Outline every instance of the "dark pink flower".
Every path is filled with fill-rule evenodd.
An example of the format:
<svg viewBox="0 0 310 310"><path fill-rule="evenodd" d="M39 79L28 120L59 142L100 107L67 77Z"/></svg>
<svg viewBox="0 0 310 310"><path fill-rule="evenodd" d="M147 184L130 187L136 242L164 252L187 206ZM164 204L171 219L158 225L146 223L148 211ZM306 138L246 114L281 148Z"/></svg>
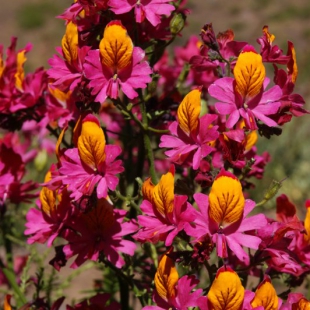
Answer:
<svg viewBox="0 0 310 310"><path fill-rule="evenodd" d="M133 47L133 44L125 28L120 21L112 21L106 26L103 37L99 46L99 50L90 50L86 58L84 66L86 78L90 80L89 87L92 88L92 95L96 95L95 100L101 103L108 97L116 100L119 96L119 89L121 89L128 98L133 99L139 95L134 89L141 88L145 88L151 80L150 75L152 71L148 63L144 61L145 53L141 48Z"/></svg>
<svg viewBox="0 0 310 310"><path fill-rule="evenodd" d="M155 28L161 21L161 16L164 15L169 16L175 8L173 5L169 4L170 0L138 0L140 1L132 0L109 0L108 4L113 12L118 15L121 14L126 13L134 9L136 22L141 24L146 18Z"/></svg>

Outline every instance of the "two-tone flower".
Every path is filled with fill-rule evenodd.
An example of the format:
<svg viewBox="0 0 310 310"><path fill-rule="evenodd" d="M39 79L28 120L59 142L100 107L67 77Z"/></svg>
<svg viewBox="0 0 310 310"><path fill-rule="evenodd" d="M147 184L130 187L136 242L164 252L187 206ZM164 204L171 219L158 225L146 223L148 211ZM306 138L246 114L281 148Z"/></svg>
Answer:
<svg viewBox="0 0 310 310"><path fill-rule="evenodd" d="M95 101L102 103L108 97L116 100L119 96L120 88L128 98L132 99L139 96L135 89L141 88L145 88L151 80L150 75L152 71L149 65L144 59L145 53L141 48L133 46L133 43L125 28L120 21L116 20L109 23L106 27L102 38L99 45L99 50L90 50L85 60L84 68L86 78L90 80L89 87L92 88L92 95L95 95Z"/></svg>

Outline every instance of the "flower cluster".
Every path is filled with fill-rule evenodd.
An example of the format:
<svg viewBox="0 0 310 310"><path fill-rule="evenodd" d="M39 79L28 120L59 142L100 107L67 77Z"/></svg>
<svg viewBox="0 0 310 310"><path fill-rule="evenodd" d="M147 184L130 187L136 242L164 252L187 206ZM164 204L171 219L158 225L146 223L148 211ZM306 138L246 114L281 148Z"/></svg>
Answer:
<svg viewBox="0 0 310 310"><path fill-rule="evenodd" d="M12 241L16 230L12 228L12 216L19 205L26 209L25 235L28 245L40 243L56 249L50 265L60 272L67 267L77 269L89 261L103 272L103 280L98 281L88 297L74 305L68 302L67 309L128 309L137 307L138 298L142 309L189 309L248 310L253 309L292 310L310 308L310 303L302 293L294 293L292 289L301 286L310 270L310 201L306 202L307 211L304 220L299 219L295 206L284 193L276 198L276 219L263 212L262 206L276 196L281 184L277 181L268 189L261 203L252 200L248 189L255 187L253 179L261 179L270 156L266 151L260 154L256 145L259 138L282 133L282 127L293 118L308 114L302 96L293 92L298 72L294 45L289 41L286 55L274 42L275 38L265 26L257 48L245 42L236 41L232 29L215 35L212 24L203 25L200 38L192 35L184 47L174 47L174 57L169 57L166 48L181 33L187 12L184 1L152 0L77 0L58 17L66 21L65 32L56 54L50 58L48 71L42 68L26 75L23 68L30 45L16 52L16 38L12 39L5 61L0 45L0 126L4 131L0 141L0 210L8 259L6 264L1 263L0 281L13 287L16 305L25 309L60 309L64 296L51 303L52 276L45 280L43 270L31 279L25 277L31 262L24 261L20 288L13 278ZM33 281L37 292L28 303L25 296L26 283ZM26 173L33 160L37 171L46 171L44 180ZM281 295L273 280L283 275L285 290ZM11 309L11 295L6 295L3 308ZM267 74L270 62L274 73L271 79ZM49 132L56 140L46 137ZM21 129L19 134L10 132ZM46 296L40 297L45 288Z"/></svg>

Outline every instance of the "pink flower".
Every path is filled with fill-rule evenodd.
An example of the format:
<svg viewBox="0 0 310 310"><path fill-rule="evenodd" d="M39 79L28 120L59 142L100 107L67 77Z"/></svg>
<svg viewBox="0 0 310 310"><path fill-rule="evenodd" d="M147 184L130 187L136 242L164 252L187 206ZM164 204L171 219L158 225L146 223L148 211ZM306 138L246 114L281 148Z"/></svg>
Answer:
<svg viewBox="0 0 310 310"><path fill-rule="evenodd" d="M244 251L243 246L257 250L261 242L260 238L254 235L247 234L264 227L267 222L264 215L260 214L249 217L246 216L252 211L255 206L254 201L244 199L240 182L234 175L222 169L216 178L212 186L209 196L199 193L194 194L194 198L199 208L196 219L194 223L194 227L188 226L184 228L187 234L194 237L198 240L202 237L207 234L211 235L213 241L216 245L218 257L228 257L228 247L238 258L238 259L246 264L249 264L249 255Z"/></svg>
<svg viewBox="0 0 310 310"><path fill-rule="evenodd" d="M151 184L149 180L144 182L144 188L149 186L149 196L142 203L140 207L145 215L138 215L138 222L141 227L137 234L133 237L140 242L144 242L148 241L156 244L159 240L164 241L166 246L170 246L178 233L183 230L186 224L195 220L195 210L187 201L187 196L174 195L174 166L167 174L163 175L159 183L155 186Z"/></svg>
<svg viewBox="0 0 310 310"><path fill-rule="evenodd" d="M228 77L219 79L212 84L208 89L209 95L221 101L215 104L216 109L220 115L229 115L226 124L227 128L231 128L239 121L240 115L244 120L247 128L252 130L257 129L256 118L269 126L277 126L277 123L267 116L276 113L281 105L279 101L282 95L281 89L277 85L266 91L264 90L268 84L268 78L265 79L265 69L262 63L261 56L257 54L253 48L249 46L239 55L234 71L235 79Z"/></svg>
<svg viewBox="0 0 310 310"><path fill-rule="evenodd" d="M119 269L125 264L125 262L119 253L123 253L132 256L136 248L136 244L123 238L126 235L134 233L137 229L137 225L131 221L124 222L124 218L126 214L126 210L121 210L113 209L113 206L109 204L109 202L103 198L103 199L98 200L97 205L90 211L86 213L81 213L70 225L71 230L67 230L63 237L70 242L62 248L67 258L77 255L70 268L77 268L88 259L95 261L99 260L99 254L103 253L106 258Z"/></svg>
<svg viewBox="0 0 310 310"><path fill-rule="evenodd" d="M87 46L79 47L79 41L78 30L77 25L71 22L66 25L66 32L63 37L62 42L62 46L55 49L60 55L59 57L56 53L49 61L49 64L51 67L47 72L49 76L53 81L52 85L56 88L66 93L69 90L73 91L81 83L83 76L83 64L85 60L85 56L90 49L91 48Z"/></svg>
<svg viewBox="0 0 310 310"><path fill-rule="evenodd" d="M76 201L80 199L83 195L90 196L96 187L97 197L100 198L107 197L109 189L114 191L118 183L118 179L116 175L124 171L121 160L114 160L122 151L120 147L115 145L106 145L104 134L97 119L93 115L89 114L83 120L81 134L78 139L77 148L69 149L65 151L64 156L61 160L61 166L58 171L60 175L55 177L49 184L51 185L60 180L63 185L68 185L68 190L72 192L71 197Z"/></svg>
<svg viewBox="0 0 310 310"><path fill-rule="evenodd" d="M139 95L134 89L141 88L145 88L151 80L150 74L153 72L147 62L143 61L145 54L141 48L133 47L133 44L125 28L120 21L112 21L106 26L103 38L100 43L99 50L90 50L86 58L84 66L86 78L90 80L89 87L92 88L92 95L96 95L95 100L101 103L105 101L108 96L113 99L119 98L119 89L121 89L128 98L133 99Z"/></svg>
<svg viewBox="0 0 310 310"><path fill-rule="evenodd" d="M210 145L211 141L217 140L218 134L217 130L218 126L212 126L212 123L217 119L217 115L207 114L199 118L200 110L200 96L201 90L197 89L190 92L183 100L178 109L178 121L173 122L169 127L171 135L162 135L159 147L163 148L163 147L171 149L164 153L170 158L172 162L179 164L185 164L192 165L193 169L198 170L200 163L200 161L214 150Z"/></svg>
<svg viewBox="0 0 310 310"><path fill-rule="evenodd" d="M108 4L113 12L116 14L121 14L126 13L134 9L135 13L136 23L142 23L146 18L155 28L161 21L160 17L163 15L169 16L175 9L174 5L169 4L170 0L141 0L137 1L133 0L109 0Z"/></svg>

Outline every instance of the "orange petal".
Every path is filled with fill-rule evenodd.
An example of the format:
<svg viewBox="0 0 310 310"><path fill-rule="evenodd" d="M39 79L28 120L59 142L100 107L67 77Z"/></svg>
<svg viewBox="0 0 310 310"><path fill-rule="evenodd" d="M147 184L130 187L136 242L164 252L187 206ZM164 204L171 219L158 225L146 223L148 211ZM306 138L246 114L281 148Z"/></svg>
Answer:
<svg viewBox="0 0 310 310"><path fill-rule="evenodd" d="M12 296L7 294L5 297L4 302L4 308L2 309L7 310L12 310L12 308L10 304L10 301Z"/></svg>
<svg viewBox="0 0 310 310"><path fill-rule="evenodd" d="M151 180L151 178L147 178L143 183L142 187L142 191L143 199L145 199L151 202L152 200L154 188L155 187Z"/></svg>
<svg viewBox="0 0 310 310"><path fill-rule="evenodd" d="M53 214L55 214L56 208L56 197L55 192L51 190L46 187L43 187L41 191L39 196L41 204L42 211L50 217L53 217Z"/></svg>
<svg viewBox="0 0 310 310"><path fill-rule="evenodd" d="M119 70L124 68L131 64L132 58L133 47L133 43L127 32L126 28L122 24L120 21L112 21L105 28L102 40L100 41L99 48L102 64L114 70Z"/></svg>
<svg viewBox="0 0 310 310"><path fill-rule="evenodd" d="M305 298L301 298L297 303L293 303L292 306L292 310L310 310L310 302Z"/></svg>
<svg viewBox="0 0 310 310"><path fill-rule="evenodd" d="M23 90L22 85L24 78L24 70L23 66L27 59L25 56L26 51L25 50L21 50L23 51L18 52L17 57L17 70L15 74L15 85L19 90Z"/></svg>
<svg viewBox="0 0 310 310"><path fill-rule="evenodd" d="M261 55L257 54L253 47L249 47L242 51L238 58L234 69L234 73L236 84L236 89L244 99L253 97L261 91L265 77L265 68L263 64Z"/></svg>
<svg viewBox="0 0 310 310"><path fill-rule="evenodd" d="M231 268L227 267L221 267L218 271L215 279L212 284L210 289L208 295L209 310L238 310L241 308L244 298L244 288L241 283L239 276Z"/></svg>
<svg viewBox="0 0 310 310"><path fill-rule="evenodd" d="M60 159L62 155L63 151L63 150L60 149L60 146L62 142L64 135L68 127L67 123L62 130L57 140L55 148L55 153L59 163L60 161Z"/></svg>
<svg viewBox="0 0 310 310"><path fill-rule="evenodd" d="M69 22L66 27L66 31L62 39L62 50L65 58L67 62L71 63L78 59L78 30L77 25L72 22Z"/></svg>
<svg viewBox="0 0 310 310"><path fill-rule="evenodd" d="M261 306L266 310L277 310L278 308L278 297L274 288L272 284L271 285L270 277L265 275L265 279L260 284L257 289L255 293L255 296L250 305L254 308Z"/></svg>
<svg viewBox="0 0 310 310"><path fill-rule="evenodd" d="M287 65L288 74L291 75L291 80L294 84L295 83L298 75L298 69L296 57L296 54L293 43L289 41L288 44L288 50L287 55L292 57L291 58Z"/></svg>
<svg viewBox="0 0 310 310"><path fill-rule="evenodd" d="M160 214L165 217L166 214L173 212L174 204L174 175L173 173L169 171L168 173L162 176L158 184L154 187L153 192L153 198L152 202L155 207Z"/></svg>
<svg viewBox="0 0 310 310"><path fill-rule="evenodd" d="M4 67L3 56L0 52L0 79L1 79L4 69L5 65Z"/></svg>
<svg viewBox="0 0 310 310"><path fill-rule="evenodd" d="M178 121L181 128L185 133L189 134L196 131L199 123L199 119L201 108L201 101L200 99L201 95L201 91L200 89L196 89L187 94L179 106L177 112Z"/></svg>
<svg viewBox="0 0 310 310"><path fill-rule="evenodd" d="M104 162L105 158L105 145L106 143L104 134L96 117L90 114L83 119L82 124L81 133L78 139L77 147L78 147L80 157L83 162L84 163L93 169L97 170L100 164Z"/></svg>
<svg viewBox="0 0 310 310"><path fill-rule="evenodd" d="M243 195L241 183L234 175L229 172L222 170L216 178L212 186L211 191L209 195L209 216L216 222L220 224L225 223L231 223L235 222L240 219L243 215L245 200Z"/></svg>
<svg viewBox="0 0 310 310"><path fill-rule="evenodd" d="M265 25L263 28L263 32L265 35L267 39L267 40L270 44L274 41L275 37L272 33L271 35L268 30L268 26Z"/></svg>
<svg viewBox="0 0 310 310"><path fill-rule="evenodd" d="M174 261L165 254L164 254L159 263L159 265L154 279L156 290L159 296L163 299L167 301L171 298L175 296L175 286L178 281L179 276L177 271L175 267Z"/></svg>
<svg viewBox="0 0 310 310"><path fill-rule="evenodd" d="M246 141L245 150L248 151L255 145L258 139L258 136L257 131L253 131L249 132L246 136Z"/></svg>
<svg viewBox="0 0 310 310"><path fill-rule="evenodd" d="M306 205L307 209L305 218L304 223L304 225L306 233L304 235L304 239L308 242L310 243L310 200L307 200Z"/></svg>

